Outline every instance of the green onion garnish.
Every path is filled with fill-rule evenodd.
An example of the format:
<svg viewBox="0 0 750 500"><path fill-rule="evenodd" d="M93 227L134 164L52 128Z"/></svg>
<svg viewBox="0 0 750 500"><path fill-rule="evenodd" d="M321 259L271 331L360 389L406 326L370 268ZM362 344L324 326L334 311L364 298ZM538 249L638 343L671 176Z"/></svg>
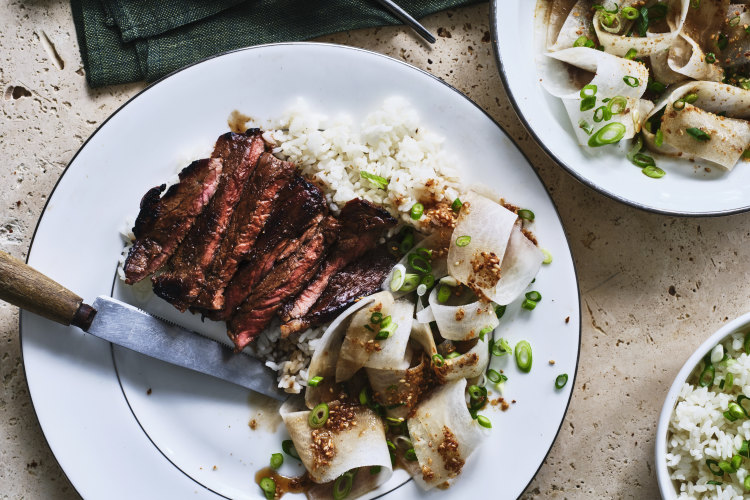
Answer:
<svg viewBox="0 0 750 500"><path fill-rule="evenodd" d="M593 117L594 122L599 123L602 121L607 121L611 119L611 112L607 108L607 106L601 106L595 110Z"/></svg>
<svg viewBox="0 0 750 500"><path fill-rule="evenodd" d="M495 312L498 319L500 319L505 313L507 306L505 305L499 305L495 307Z"/></svg>
<svg viewBox="0 0 750 500"><path fill-rule="evenodd" d="M750 490L750 475L746 477L743 482L743 486L745 490Z"/></svg>
<svg viewBox="0 0 750 500"><path fill-rule="evenodd" d="M385 323L385 319L384 319L380 329L374 338L377 340L384 340L388 338L393 334L394 334L397 328L397 324L389 321L387 325L383 326ZM390 319L389 315L386 319Z"/></svg>
<svg viewBox="0 0 750 500"><path fill-rule="evenodd" d="M586 111L591 109L595 107L596 103L596 97L585 97L581 100L580 105L580 111Z"/></svg>
<svg viewBox="0 0 750 500"><path fill-rule="evenodd" d="M452 291L450 287L446 285L441 285L438 291L438 295L437 296L438 302L442 304L443 303L447 302L451 295Z"/></svg>
<svg viewBox="0 0 750 500"><path fill-rule="evenodd" d="M482 415L478 415L476 421L477 419L477 423L483 427L487 428L491 428L492 426L491 421L486 417Z"/></svg>
<svg viewBox="0 0 750 500"><path fill-rule="evenodd" d="M299 460L300 457L295 448L292 440L283 440L282 443L282 450L288 455L294 458Z"/></svg>
<svg viewBox="0 0 750 500"><path fill-rule="evenodd" d="M515 358L518 368L525 372L530 372L532 365L532 350L530 345L527 341L523 340L516 344L515 349Z"/></svg>
<svg viewBox="0 0 750 500"><path fill-rule="evenodd" d="M737 420L737 418L728 411L724 411L723 415L728 421L733 422Z"/></svg>
<svg viewBox="0 0 750 500"><path fill-rule="evenodd" d="M661 147L663 144L664 137L663 136L663 132L661 128L656 132L655 136L655 140L654 142L657 147Z"/></svg>
<svg viewBox="0 0 750 500"><path fill-rule="evenodd" d="M705 54L705 62L709 64L714 64L716 61L716 57L714 53L710 52L709 52Z"/></svg>
<svg viewBox="0 0 750 500"><path fill-rule="evenodd" d="M733 375L732 373L728 373L725 378L725 385L726 389L730 389L733 385L734 380L733 379Z"/></svg>
<svg viewBox="0 0 750 500"><path fill-rule="evenodd" d="M336 479L333 486L333 496L335 500L342 500L348 496L350 492L351 492L354 474L357 470L355 468L354 472L350 471L343 474Z"/></svg>
<svg viewBox="0 0 750 500"><path fill-rule="evenodd" d="M415 203L412 207L410 211L410 215L413 220L419 220L422 216L424 212L424 208L423 204L419 203Z"/></svg>
<svg viewBox="0 0 750 500"><path fill-rule="evenodd" d="M580 119L582 120L579 120L579 128L583 129L589 136L593 131L593 127L589 122L584 119Z"/></svg>
<svg viewBox="0 0 750 500"><path fill-rule="evenodd" d="M626 52L626 53L624 57L625 59L632 60L636 57L638 53L636 49L632 48Z"/></svg>
<svg viewBox="0 0 750 500"><path fill-rule="evenodd" d="M579 94L581 98L592 97L596 95L597 91L597 86L595 85L589 84L584 86L581 90Z"/></svg>
<svg viewBox="0 0 750 500"><path fill-rule="evenodd" d="M325 403L320 403L313 408L309 415L308 420L310 427L316 428L320 428L324 426L328 418L329 414L329 406Z"/></svg>
<svg viewBox="0 0 750 500"><path fill-rule="evenodd" d="M404 237L399 245L399 250L404 254L408 252L412 248L414 244L414 237L413 233L407 233Z"/></svg>
<svg viewBox="0 0 750 500"><path fill-rule="evenodd" d="M502 380L502 374L501 374L497 371L493 369L489 369L487 372L487 377L490 382L495 383L500 383Z"/></svg>
<svg viewBox="0 0 750 500"><path fill-rule="evenodd" d="M271 455L270 464L271 468L275 469L275 470L279 469L282 465L284 460L282 454L280 453L275 453Z"/></svg>
<svg viewBox="0 0 750 500"><path fill-rule="evenodd" d="M654 166L655 162L652 157L642 153L638 153L632 156L631 162L635 165L641 168L645 168L649 166Z"/></svg>
<svg viewBox="0 0 750 500"><path fill-rule="evenodd" d="M746 354L750 354L750 332L748 332L745 336L743 346L743 348Z"/></svg>
<svg viewBox="0 0 750 500"><path fill-rule="evenodd" d="M432 266L429 260L425 259L423 256L416 253L413 253L408 256L408 262L411 267L418 272L424 274L430 273L432 270Z"/></svg>
<svg viewBox="0 0 750 500"><path fill-rule="evenodd" d="M445 360L442 355L438 354L434 354L432 357L432 361L437 367L441 367L445 365Z"/></svg>
<svg viewBox="0 0 750 500"><path fill-rule="evenodd" d="M468 389L469 394L471 399L477 400L481 400L487 396L487 389L483 387L476 385L471 385Z"/></svg>
<svg viewBox="0 0 750 500"><path fill-rule="evenodd" d="M724 50L728 44L728 38L726 34L720 33L718 36L717 42L717 46L720 50Z"/></svg>
<svg viewBox="0 0 750 500"><path fill-rule="evenodd" d="M371 466L369 469L370 474L373 475L379 474L381 472L382 468L381 466Z"/></svg>
<svg viewBox="0 0 750 500"><path fill-rule="evenodd" d="M657 179L663 177L666 173L664 170L654 165L648 166L642 169L642 173L647 176L651 178Z"/></svg>
<svg viewBox="0 0 750 500"><path fill-rule="evenodd" d="M486 334L492 332L493 330L493 328L488 326L489 327L482 328L479 333L479 339L482 341L484 341Z"/></svg>
<svg viewBox="0 0 750 500"><path fill-rule="evenodd" d="M736 469L731 466L733 465L728 462L723 460L718 462L718 466L722 471L728 473L726 474L731 474L737 471L736 470Z"/></svg>
<svg viewBox="0 0 750 500"><path fill-rule="evenodd" d="M640 85L640 81L639 79L635 77L630 75L627 75L623 77L623 81L629 86L634 88Z"/></svg>
<svg viewBox="0 0 750 500"><path fill-rule="evenodd" d="M711 480L706 482L706 484L713 485L723 485L723 482L719 481ZM750 475L746 480L747 482L747 479L750 479ZM746 486L746 489L750 488Z"/></svg>
<svg viewBox="0 0 750 500"><path fill-rule="evenodd" d="M461 236L456 239L456 245L459 247L463 247L467 246L470 242L471 240L471 236Z"/></svg>
<svg viewBox="0 0 750 500"><path fill-rule="evenodd" d="M421 279L419 275L411 273L407 273L405 276L404 281L401 287L398 291L403 292L410 292L414 290L420 285Z"/></svg>
<svg viewBox="0 0 750 500"><path fill-rule="evenodd" d="M263 491L267 499L271 500L275 498L276 490L276 483L271 477L265 477L260 480L259 485Z"/></svg>
<svg viewBox="0 0 750 500"><path fill-rule="evenodd" d="M421 278L420 284L424 285L427 289L433 286L435 282L435 280L434 276L430 274L427 274Z"/></svg>
<svg viewBox="0 0 750 500"><path fill-rule="evenodd" d="M579 36L581 37L577 38L573 45L573 47L585 47L592 48L596 45L595 44L592 40L585 36Z"/></svg>
<svg viewBox="0 0 750 500"><path fill-rule="evenodd" d="M704 368L699 377L698 383L700 387L708 387L712 386L714 382L715 372L715 368L712 364L708 363Z"/></svg>
<svg viewBox="0 0 750 500"><path fill-rule="evenodd" d="M663 93L666 89L666 87L663 83L653 80L649 79L648 83L647 84L647 89L655 93L659 94Z"/></svg>
<svg viewBox="0 0 750 500"><path fill-rule="evenodd" d="M709 141L711 137L710 135L699 128L692 127L685 129L687 133L696 139L703 142Z"/></svg>
<svg viewBox="0 0 750 500"><path fill-rule="evenodd" d="M451 352L445 356L445 359L451 359L459 357L461 354L456 351L453 351Z"/></svg>
<svg viewBox="0 0 750 500"><path fill-rule="evenodd" d="M698 94L696 93L690 93L683 97L683 100L687 103L691 104L695 103L698 99Z"/></svg>
<svg viewBox="0 0 750 500"><path fill-rule="evenodd" d="M525 294L526 298L535 302L537 302L541 301L542 297L540 293L536 291L530 291Z"/></svg>
<svg viewBox="0 0 750 500"><path fill-rule="evenodd" d="M413 461L417 461L418 459L415 452L414 448L409 448L409 449L405 451L404 456L406 460Z"/></svg>
<svg viewBox="0 0 750 500"><path fill-rule="evenodd" d="M381 322L383 318L383 314L380 312L373 312L370 319L370 323L377 324Z"/></svg>
<svg viewBox="0 0 750 500"><path fill-rule="evenodd" d="M389 181L385 178L365 171L360 171L360 176L366 179L376 185L381 189L386 190Z"/></svg>
<svg viewBox="0 0 750 500"><path fill-rule="evenodd" d="M731 459L730 465L736 470L739 469L742 464L742 457L739 455L734 455Z"/></svg>
<svg viewBox="0 0 750 500"><path fill-rule="evenodd" d="M361 405L368 405L370 400L367 388L365 387L360 391L359 396L359 401Z"/></svg>
<svg viewBox="0 0 750 500"><path fill-rule="evenodd" d="M708 459L707 458L706 463L709 469L714 475L718 476L722 476L724 473L724 471L718 467L718 461L712 459Z"/></svg>
<svg viewBox="0 0 750 500"><path fill-rule="evenodd" d="M542 252L544 257L542 263L545 264L549 264L552 262L553 258L551 253L547 250L543 248L541 250Z"/></svg>
<svg viewBox="0 0 750 500"><path fill-rule="evenodd" d="M323 381L323 377L321 376L316 376L311 378L308 382L308 386L312 387L316 387Z"/></svg>
<svg viewBox="0 0 750 500"><path fill-rule="evenodd" d="M639 14L638 10L636 8L630 7L623 7L621 12L623 16L625 19L630 20L634 20L638 18ZM630 49L633 50L635 49Z"/></svg>
<svg viewBox="0 0 750 500"><path fill-rule="evenodd" d="M455 212L459 212L463 204L459 198L456 198L453 202L451 206L451 209Z"/></svg>
<svg viewBox="0 0 750 500"><path fill-rule="evenodd" d="M738 449L738 454L750 458L750 446L747 440L744 440L739 450Z"/></svg>
<svg viewBox="0 0 750 500"><path fill-rule="evenodd" d="M738 26L741 20L740 16L738 15L737 15L730 19L728 24L733 27L734 27Z"/></svg>
<svg viewBox="0 0 750 500"><path fill-rule="evenodd" d="M561 374L556 377L555 382L555 388L557 389L561 389L567 384L568 380L568 375L566 374Z"/></svg>
<svg viewBox="0 0 750 500"><path fill-rule="evenodd" d="M625 134L627 128L621 123L608 123L592 135L588 142L589 147L598 147L619 142Z"/></svg>
<svg viewBox="0 0 750 500"><path fill-rule="evenodd" d="M750 415L747 410L743 404L743 401L748 400L750 400L750 399L743 395L739 395L736 401L736 404L741 408L743 412L745 417L747 417Z"/></svg>
<svg viewBox="0 0 750 500"><path fill-rule="evenodd" d="M735 402L730 402L728 405L728 411L731 415L737 419L745 417L745 413L741 406Z"/></svg>
<svg viewBox="0 0 750 500"><path fill-rule="evenodd" d="M673 109L678 110L678 111L684 109L685 105L685 101L684 98L681 98L677 100L672 104Z"/></svg>
<svg viewBox="0 0 750 500"><path fill-rule="evenodd" d="M537 303L535 301L528 299L526 299L522 302L521 307L527 310L532 310L536 307Z"/></svg>
<svg viewBox="0 0 750 500"><path fill-rule="evenodd" d="M615 115L623 113L626 109L628 104L626 98L622 96L616 96L609 101L606 109L612 114L610 115Z"/></svg>
<svg viewBox="0 0 750 500"><path fill-rule="evenodd" d="M522 219L527 221L532 222L535 220L535 215L533 211L526 209L522 209L518 211L518 217Z"/></svg>
<svg viewBox="0 0 750 500"><path fill-rule="evenodd" d="M491 350L491 353L495 356L502 356L506 354L512 354L513 350L509 343L504 338L500 338L497 342L493 343Z"/></svg>

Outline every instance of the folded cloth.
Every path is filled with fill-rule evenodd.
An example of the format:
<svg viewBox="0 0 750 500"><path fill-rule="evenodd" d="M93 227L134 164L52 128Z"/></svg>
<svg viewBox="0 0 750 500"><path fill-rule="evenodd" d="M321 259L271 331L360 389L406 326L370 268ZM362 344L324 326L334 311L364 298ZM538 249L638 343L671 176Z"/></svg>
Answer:
<svg viewBox="0 0 750 500"><path fill-rule="evenodd" d="M400 22L374 0L74 0L70 1L87 79L90 86L95 87L145 80L152 81L189 64L222 52L248 46L276 42L305 40L336 32L368 27L400 24ZM398 0L399 4L417 19L445 9L477 3L483 0Z"/></svg>

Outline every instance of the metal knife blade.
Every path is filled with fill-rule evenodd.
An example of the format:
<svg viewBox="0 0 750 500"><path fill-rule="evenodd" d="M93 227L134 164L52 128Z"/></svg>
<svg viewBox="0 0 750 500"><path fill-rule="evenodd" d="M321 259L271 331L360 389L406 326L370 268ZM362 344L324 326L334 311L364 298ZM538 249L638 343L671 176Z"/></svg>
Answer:
<svg viewBox="0 0 750 500"><path fill-rule="evenodd" d="M87 332L110 342L154 358L215 377L261 393L281 401L287 399L289 395L277 388L276 374L260 360L242 353L235 353L227 346L194 332L160 319L131 305L106 296L98 296L92 306L97 312Z"/></svg>

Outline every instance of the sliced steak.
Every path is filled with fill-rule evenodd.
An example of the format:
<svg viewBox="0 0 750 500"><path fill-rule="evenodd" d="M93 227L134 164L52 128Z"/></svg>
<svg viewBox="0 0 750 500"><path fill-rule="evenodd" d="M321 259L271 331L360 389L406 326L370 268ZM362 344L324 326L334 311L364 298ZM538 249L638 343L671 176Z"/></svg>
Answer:
<svg viewBox="0 0 750 500"><path fill-rule="evenodd" d="M300 295L283 306L280 315L283 321L287 322L304 316L314 305L326 288L330 280L338 271L373 247L384 230L396 225L397 221L385 210L368 201L357 198L348 201L341 211L339 220L342 225L342 229L336 245L316 276Z"/></svg>
<svg viewBox="0 0 750 500"><path fill-rule="evenodd" d="M171 270L153 278L154 292L183 312L197 296L205 280L205 273L212 263L230 221L237 202L265 147L264 142L258 130L250 130L249 135L237 134L230 132L220 136L216 144L211 158L223 158L223 172L215 195L193 225L172 259Z"/></svg>
<svg viewBox="0 0 750 500"><path fill-rule="evenodd" d="M381 290L381 286L386 277L397 262L397 258L389 252L386 245L379 245L342 269L331 278L324 292L314 305L304 317L294 319L281 326L282 337L331 321L360 298L370 295Z"/></svg>
<svg viewBox="0 0 750 500"><path fill-rule="evenodd" d="M224 309L224 289L235 274L239 265L251 252L258 237L270 216L277 195L290 181L295 174L296 168L292 163L282 161L267 153L263 153L250 181L246 185L228 228L209 270L205 284L197 298L191 305L207 311Z"/></svg>
<svg viewBox="0 0 750 500"><path fill-rule="evenodd" d="M165 185L153 188L147 192L141 200L140 209L133 230L136 240L130 250L124 265L127 284L136 283L157 270L166 262L185 237L199 215L212 198L217 189L222 170L222 159L215 158L195 161L179 173L179 182L169 187L164 195L160 196L165 189Z"/></svg>
<svg viewBox="0 0 750 500"><path fill-rule="evenodd" d="M234 311L250 294L257 283L270 272L274 265L288 257L297 250L302 243L310 240L324 216L327 208L324 196L320 189L297 174L292 181L280 192L278 198L274 201L272 211L263 230L258 238L248 261L242 264L223 292L223 309L217 314L208 316L212 319L225 319L231 316Z"/></svg>
<svg viewBox="0 0 750 500"><path fill-rule="evenodd" d="M328 216L317 226L311 239L306 245L301 245L295 253L274 268L254 289L252 293L236 312L227 325L228 334L239 351L248 345L254 337L264 330L283 303L302 289L317 271L326 254L326 250L337 237L339 230L339 223L332 217Z"/></svg>

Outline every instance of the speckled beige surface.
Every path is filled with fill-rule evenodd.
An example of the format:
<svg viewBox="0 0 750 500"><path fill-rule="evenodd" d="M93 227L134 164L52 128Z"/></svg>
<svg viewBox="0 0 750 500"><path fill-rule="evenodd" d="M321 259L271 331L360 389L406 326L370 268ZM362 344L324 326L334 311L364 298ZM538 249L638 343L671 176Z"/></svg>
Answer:
<svg viewBox="0 0 750 500"><path fill-rule="evenodd" d="M487 4L434 15L424 21L427 27L441 36L430 50L403 28L384 28L338 34L321 40L371 49L398 58L437 75L472 98L508 131L537 169L560 210L578 268L583 320L581 359L573 399L560 434L543 467L524 495L529 498L657 498L653 445L657 416L672 378L699 343L723 323L748 309L750 263L745 245L750 244L750 215L708 219L678 219L641 212L610 200L579 184L548 159L527 133L512 110L497 73L489 32L489 9ZM80 145L111 112L144 86L135 84L92 91L86 87L68 2L38 0L0 4L0 111L0 249L25 258L34 227L47 197L64 168ZM18 339L18 310L0 303L0 498L69 499L79 498L49 451L34 414L24 379ZM522 450L506 450L520 455Z"/></svg>

